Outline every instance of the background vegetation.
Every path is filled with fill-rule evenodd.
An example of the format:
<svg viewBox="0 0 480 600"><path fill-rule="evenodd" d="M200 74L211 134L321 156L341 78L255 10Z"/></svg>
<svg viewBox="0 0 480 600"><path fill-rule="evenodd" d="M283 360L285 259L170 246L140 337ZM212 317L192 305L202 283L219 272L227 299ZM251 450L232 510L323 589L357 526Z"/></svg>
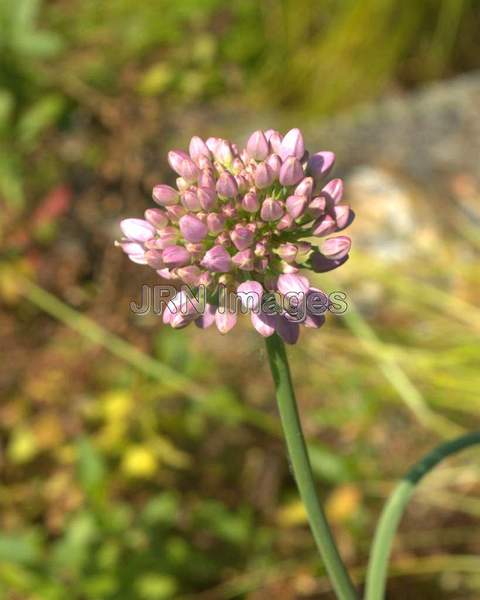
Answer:
<svg viewBox="0 0 480 600"><path fill-rule="evenodd" d="M190 329L178 333L161 327L157 318L134 319L127 304L151 275L131 264L113 246L120 217L144 212L152 186L164 176L166 149L187 143L189 133L224 134L245 131L260 115L290 124L311 123L391 92L403 96L423 83L478 68L480 14L478 0L279 0L184 0L179 1L0 0L0 237L0 327L2 334L0 429L0 597L9 600L133 600L259 598L331 598L286 462L261 340L247 325L226 337ZM343 552L358 581L362 580L371 533L382 503L393 482L419 454L443 438L478 425L480 375L479 224L464 224L445 235L433 230L422 247L396 263L358 248L338 277L319 278L321 287L348 290L352 306L345 318L333 320L320 332L307 333L290 353L316 475ZM477 598L480 592L479 458L473 451L438 471L424 484L402 528L393 562L389 599Z"/></svg>

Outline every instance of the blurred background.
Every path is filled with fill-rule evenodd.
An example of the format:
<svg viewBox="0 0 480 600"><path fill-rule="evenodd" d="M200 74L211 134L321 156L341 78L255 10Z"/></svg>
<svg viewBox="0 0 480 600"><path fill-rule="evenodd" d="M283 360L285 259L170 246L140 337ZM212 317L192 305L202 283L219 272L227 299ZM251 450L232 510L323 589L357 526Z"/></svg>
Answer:
<svg viewBox="0 0 480 600"><path fill-rule="evenodd" d="M164 329L158 317L137 317L129 312L129 300L138 299L141 283L156 283L151 270L131 263L113 244L121 217L141 215L150 202L151 186L167 179L166 152L171 147L187 147L191 134L231 137L242 144L252 129L302 127L310 149L338 152L336 175L347 177L347 199L357 213L350 261L338 272L316 277L320 288L347 291L351 307L344 317L331 317L322 331L305 331L290 357L316 477L344 557L357 581L362 583L374 524L391 487L413 461L438 442L480 425L480 63L480 3L476 0L262 0L184 0L178 1L0 0L0 324L2 351L0 363L0 598L8 600L188 600L333 598L310 534L286 461L262 340L246 322L224 338L213 331ZM389 600L472 599L480 597L480 454L472 449L441 467L422 484L403 521L392 558Z"/></svg>

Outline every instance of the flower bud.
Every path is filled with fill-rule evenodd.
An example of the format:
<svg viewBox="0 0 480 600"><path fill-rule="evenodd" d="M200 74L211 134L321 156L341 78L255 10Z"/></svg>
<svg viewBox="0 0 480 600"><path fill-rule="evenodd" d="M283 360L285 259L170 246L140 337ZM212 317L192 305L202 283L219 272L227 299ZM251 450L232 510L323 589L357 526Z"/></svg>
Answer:
<svg viewBox="0 0 480 600"><path fill-rule="evenodd" d="M270 198L266 198L263 203L260 214L262 220L267 222L279 220L283 216L284 212L283 207L281 202Z"/></svg>
<svg viewBox="0 0 480 600"><path fill-rule="evenodd" d="M210 171L204 170L200 174L197 181L199 188L205 188L210 190L215 191L215 179L213 175Z"/></svg>
<svg viewBox="0 0 480 600"><path fill-rule="evenodd" d="M182 193L181 198L182 205L189 211L193 212L197 212L202 208L197 192L192 189L186 191Z"/></svg>
<svg viewBox="0 0 480 600"><path fill-rule="evenodd" d="M168 160L171 167L175 171L187 182L195 182L199 174L199 169L192 160L185 152L177 151L170 151L168 154Z"/></svg>
<svg viewBox="0 0 480 600"><path fill-rule="evenodd" d="M199 187L197 193L198 200L200 205L203 210L207 211L211 211L216 206L217 202L217 196L214 189L203 187Z"/></svg>
<svg viewBox="0 0 480 600"><path fill-rule="evenodd" d="M242 270L249 271L253 270L254 264L254 252L250 249L246 249L237 253L232 257L232 261L238 268Z"/></svg>
<svg viewBox="0 0 480 600"><path fill-rule="evenodd" d="M185 152L181 150L176 150L168 152L168 162L171 168L181 176L179 169L181 168L181 163L186 159L190 159L189 155Z"/></svg>
<svg viewBox="0 0 480 600"><path fill-rule="evenodd" d="M266 160L266 162L272 171L273 172L274 180L277 180L279 176L282 164L282 162L280 158L277 154L270 154Z"/></svg>
<svg viewBox="0 0 480 600"><path fill-rule="evenodd" d="M292 186L297 184L303 179L304 175L303 169L301 163L297 158L290 156L285 161L282 165L279 176L279 180L282 185L287 186Z"/></svg>
<svg viewBox="0 0 480 600"><path fill-rule="evenodd" d="M240 225L236 225L234 229L230 234L231 239L236 248L240 251L244 250L252 245L254 237L254 231L250 228Z"/></svg>
<svg viewBox="0 0 480 600"><path fill-rule="evenodd" d="M344 187L342 179L336 178L338 179L332 179L327 185L323 187L321 191L321 195L326 197L330 205L337 205L341 201L343 194Z"/></svg>
<svg viewBox="0 0 480 600"><path fill-rule="evenodd" d="M277 131L273 130L269 130L269 135L267 138L271 149L274 154L280 155L281 150L282 138L281 134Z"/></svg>
<svg viewBox="0 0 480 600"><path fill-rule="evenodd" d="M232 163L234 156L231 146L226 140L221 140L216 146L213 152L215 158L219 163L223 165L228 166Z"/></svg>
<svg viewBox="0 0 480 600"><path fill-rule="evenodd" d="M299 129L295 128L289 131L284 137L281 143L280 151L279 153L282 160L284 160L291 156L295 157L295 158L301 160L305 152L304 140L302 134Z"/></svg>
<svg viewBox="0 0 480 600"><path fill-rule="evenodd" d="M120 227L126 238L133 241L140 242L144 242L154 237L156 230L151 223L141 219L129 218L130 219L125 219L120 222Z"/></svg>
<svg viewBox="0 0 480 600"><path fill-rule="evenodd" d="M149 266L155 269L160 269L164 267L163 254L162 250L148 250L145 254L145 258Z"/></svg>
<svg viewBox="0 0 480 600"><path fill-rule="evenodd" d="M274 182L275 176L272 170L268 164L264 162L257 164L255 172L254 179L255 185L258 189L262 189L267 188Z"/></svg>
<svg viewBox="0 0 480 600"><path fill-rule="evenodd" d="M320 196L315 198L310 202L308 206L307 211L310 215L314 217L318 217L324 214L326 209L326 205L327 205L325 197Z"/></svg>
<svg viewBox="0 0 480 600"><path fill-rule="evenodd" d="M225 334L232 329L235 325L237 321L237 314L224 308L223 310L217 309L215 313L215 323L220 333Z"/></svg>
<svg viewBox="0 0 480 600"><path fill-rule="evenodd" d="M229 233L226 231L222 231L217 237L215 241L215 243L220 245L224 247L228 247L231 246L231 241Z"/></svg>
<svg viewBox="0 0 480 600"><path fill-rule="evenodd" d="M269 147L268 142L264 134L261 130L257 130L250 137L247 143L246 149L249 156L253 159L257 161L261 161L265 159L269 152Z"/></svg>
<svg viewBox="0 0 480 600"><path fill-rule="evenodd" d="M174 205L176 206L167 206L166 209L168 216L171 221L176 223L186 212L186 210L183 206L179 205Z"/></svg>
<svg viewBox="0 0 480 600"><path fill-rule="evenodd" d="M158 232L158 238L155 242L155 249L164 249L169 246L175 245L178 238L178 230L174 227L166 227Z"/></svg>
<svg viewBox="0 0 480 600"><path fill-rule="evenodd" d="M303 215L307 206L308 201L306 196L298 195L292 195L287 198L286 202L286 206L287 212L291 215L294 220L298 218Z"/></svg>
<svg viewBox="0 0 480 600"><path fill-rule="evenodd" d="M208 230L207 226L200 220L192 215L188 214L181 217L179 221L179 227L182 234L185 240L192 242L197 243L201 241L207 236Z"/></svg>
<svg viewBox="0 0 480 600"><path fill-rule="evenodd" d="M141 243L128 241L122 241L118 242L115 242L115 245L121 247L123 251L128 257L131 261L137 264L147 264L144 247Z"/></svg>
<svg viewBox="0 0 480 600"><path fill-rule="evenodd" d="M192 160L198 165L199 161L202 157L209 159L211 158L211 154L205 142L198 136L191 137L191 140L189 146L189 153Z"/></svg>
<svg viewBox="0 0 480 600"><path fill-rule="evenodd" d="M222 141L221 138L213 137L209 137L206 141L206 145L212 154L215 154L215 151L219 143Z"/></svg>
<svg viewBox="0 0 480 600"><path fill-rule="evenodd" d="M235 178L238 187L238 191L240 194L244 194L249 188L250 187L250 183L246 177L242 175L236 175Z"/></svg>
<svg viewBox="0 0 480 600"><path fill-rule="evenodd" d="M207 215L207 225L210 232L215 234L219 233L224 230L226 220L224 216L218 213L211 213Z"/></svg>
<svg viewBox="0 0 480 600"><path fill-rule="evenodd" d="M348 253L344 258L340 259L332 259L328 258L319 252L313 252L309 260L310 267L314 272L318 273L327 272L335 269L345 263L348 259Z"/></svg>
<svg viewBox="0 0 480 600"><path fill-rule="evenodd" d="M308 173L312 175L316 180L320 179L324 177L329 173L333 166L335 161L335 155L333 152L325 151L314 154L310 157L307 164L307 169Z"/></svg>
<svg viewBox="0 0 480 600"><path fill-rule="evenodd" d="M202 261L201 260L201 265L207 269L214 272L226 272L230 271L232 264L231 258L229 254L222 245L216 245L208 251L207 251Z"/></svg>
<svg viewBox="0 0 480 600"><path fill-rule="evenodd" d="M201 275L202 273L198 266L194 265L191 265L179 268L176 271L177 276L186 284L190 286L197 287L200 285Z"/></svg>
<svg viewBox="0 0 480 600"><path fill-rule="evenodd" d="M237 295L243 307L248 310L257 310L260 305L264 290L262 286L259 282L253 280L249 280L238 285L237 290Z"/></svg>
<svg viewBox="0 0 480 600"><path fill-rule="evenodd" d="M259 204L256 192L250 191L243 197L242 202L242 208L246 211L252 213L257 212L259 208Z"/></svg>
<svg viewBox="0 0 480 600"><path fill-rule="evenodd" d="M337 226L336 221L328 214L321 217L314 222L312 229L312 235L320 237L333 233L337 230Z"/></svg>
<svg viewBox="0 0 480 600"><path fill-rule="evenodd" d="M216 185L216 189L219 195L225 198L235 198L238 193L238 186L234 176L227 172L222 172L218 180Z"/></svg>
<svg viewBox="0 0 480 600"><path fill-rule="evenodd" d="M176 180L176 184L179 191L182 192L183 192L190 188L190 183L186 181L181 177L178 177Z"/></svg>
<svg viewBox="0 0 480 600"><path fill-rule="evenodd" d="M294 244L288 243L284 243L286 244L281 244L278 248L276 252L280 257L283 260L288 263L295 261L297 253L297 248Z"/></svg>
<svg viewBox="0 0 480 600"><path fill-rule="evenodd" d="M159 209L154 208L150 209L146 209L144 215L146 220L156 228L161 229L168 225L169 220L165 212Z"/></svg>
<svg viewBox="0 0 480 600"><path fill-rule="evenodd" d="M314 181L312 177L305 177L297 186L294 192L295 195L300 196L305 196L309 199L311 197L314 185Z"/></svg>
<svg viewBox="0 0 480 600"><path fill-rule="evenodd" d="M286 213L279 221L276 226L276 228L279 232L287 230L293 228L294 222L293 218L290 214Z"/></svg>
<svg viewBox="0 0 480 600"><path fill-rule="evenodd" d="M182 246L173 245L165 248L163 252L163 262L167 268L173 268L185 266L189 263L191 258L189 252Z"/></svg>
<svg viewBox="0 0 480 600"><path fill-rule="evenodd" d="M342 259L349 253L351 246L351 239L346 236L339 236L334 238L329 238L324 241L320 247L320 252L329 259L333 259L337 260Z"/></svg>
<svg viewBox="0 0 480 600"><path fill-rule="evenodd" d="M200 259L203 255L205 249L203 243L186 242L185 247L186 249L194 260L196 260Z"/></svg>
<svg viewBox="0 0 480 600"><path fill-rule="evenodd" d="M163 184L154 187L152 194L154 201L163 206L169 206L177 204L179 200L179 192L170 186Z"/></svg>
<svg viewBox="0 0 480 600"><path fill-rule="evenodd" d="M283 294L294 293L299 294L301 293L306 294L310 287L309 280L304 276L296 274L283 274L278 277L277 283L277 287L278 291Z"/></svg>
<svg viewBox="0 0 480 600"><path fill-rule="evenodd" d="M339 205L334 207L334 214L337 225L337 232L345 228L353 222L355 215L348 205Z"/></svg>

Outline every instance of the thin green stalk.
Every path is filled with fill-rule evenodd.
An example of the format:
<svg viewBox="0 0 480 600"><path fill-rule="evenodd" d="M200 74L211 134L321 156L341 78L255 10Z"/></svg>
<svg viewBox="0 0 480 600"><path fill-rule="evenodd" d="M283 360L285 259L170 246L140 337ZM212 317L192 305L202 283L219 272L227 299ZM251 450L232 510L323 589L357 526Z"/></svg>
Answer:
<svg viewBox="0 0 480 600"><path fill-rule="evenodd" d="M275 386L280 415L292 468L301 498L304 503L313 535L339 600L356 600L358 596L336 546L333 536L318 498L298 411L287 358L284 345L280 337L276 334L266 339L266 343L269 360Z"/></svg>
<svg viewBox="0 0 480 600"><path fill-rule="evenodd" d="M374 537L373 545L368 566L366 582L365 600L383 600L385 593L388 563L391 552L393 540L401 518L418 482L432 469L445 458L472 445L480 444L480 432L473 432L442 444L436 448L417 463L412 468L395 488L386 504L379 521Z"/></svg>

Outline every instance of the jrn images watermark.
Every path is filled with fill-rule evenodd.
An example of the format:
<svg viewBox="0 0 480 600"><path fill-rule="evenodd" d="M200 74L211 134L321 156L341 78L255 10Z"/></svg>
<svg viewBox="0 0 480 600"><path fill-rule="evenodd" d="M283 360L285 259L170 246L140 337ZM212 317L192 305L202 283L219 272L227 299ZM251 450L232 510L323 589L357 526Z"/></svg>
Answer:
<svg viewBox="0 0 480 600"><path fill-rule="evenodd" d="M338 290L327 293L319 290L310 290L306 293L293 291L286 294L281 294L274 292L266 292L260 297L255 291L245 292L234 292L221 285L214 301L220 312L227 311L239 314L254 312L272 316L287 313L291 321L303 322L307 314L319 316L329 312L336 315L342 315L348 310L347 294ZM200 315L205 312L205 307L211 300L208 290L204 285L193 289L184 284L179 288L169 285L150 285L144 284L141 288L141 295L139 304L133 299L130 303L130 309L134 314L142 316L150 314L158 315L162 314L168 303L170 311L184 315L191 314L193 310Z"/></svg>

